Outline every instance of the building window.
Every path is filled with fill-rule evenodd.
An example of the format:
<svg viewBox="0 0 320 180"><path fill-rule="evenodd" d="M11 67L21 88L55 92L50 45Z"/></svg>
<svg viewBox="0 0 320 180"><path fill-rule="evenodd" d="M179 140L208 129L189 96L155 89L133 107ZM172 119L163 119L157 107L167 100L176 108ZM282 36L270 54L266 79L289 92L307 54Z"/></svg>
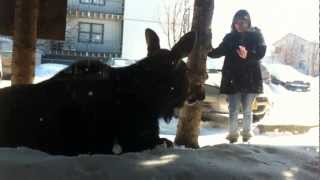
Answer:
<svg viewBox="0 0 320 180"><path fill-rule="evenodd" d="M88 43L92 43L103 44L104 30L104 25L102 24L86 23L80 22L79 25L78 42Z"/></svg>
<svg viewBox="0 0 320 180"><path fill-rule="evenodd" d="M277 47L276 46L275 51L276 54L280 54L282 49L281 47Z"/></svg>
<svg viewBox="0 0 320 180"><path fill-rule="evenodd" d="M99 5L105 5L105 0L80 0L81 5L82 4L86 4Z"/></svg>
<svg viewBox="0 0 320 180"><path fill-rule="evenodd" d="M301 45L300 50L301 53L304 53L304 45Z"/></svg>

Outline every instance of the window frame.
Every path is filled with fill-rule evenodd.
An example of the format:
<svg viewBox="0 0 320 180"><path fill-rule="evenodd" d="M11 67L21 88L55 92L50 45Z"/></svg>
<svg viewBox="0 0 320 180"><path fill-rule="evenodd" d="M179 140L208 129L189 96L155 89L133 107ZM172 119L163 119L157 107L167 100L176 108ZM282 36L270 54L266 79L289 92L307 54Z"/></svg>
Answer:
<svg viewBox="0 0 320 180"><path fill-rule="evenodd" d="M84 2L84 0L79 0L80 4L92 5L105 6L106 4L106 0L101 0L104 2L102 3L97 3L97 0L88 0L91 2Z"/></svg>
<svg viewBox="0 0 320 180"><path fill-rule="evenodd" d="M104 24L93 23L85 22L79 22L78 27L78 42L81 43L85 43L100 44L104 44ZM93 26L96 25L101 26L101 33L93 32ZM88 34L89 36L89 37L88 41L84 41L80 39L80 35L82 34ZM88 24L89 26L89 31L81 31L81 25L83 25L84 24ZM93 40L93 35L101 35L101 40L100 42L94 41Z"/></svg>
<svg viewBox="0 0 320 180"><path fill-rule="evenodd" d="M91 2L84 2L84 0L79 0L79 3L82 4L92 4L93 1L92 0L88 0Z"/></svg>

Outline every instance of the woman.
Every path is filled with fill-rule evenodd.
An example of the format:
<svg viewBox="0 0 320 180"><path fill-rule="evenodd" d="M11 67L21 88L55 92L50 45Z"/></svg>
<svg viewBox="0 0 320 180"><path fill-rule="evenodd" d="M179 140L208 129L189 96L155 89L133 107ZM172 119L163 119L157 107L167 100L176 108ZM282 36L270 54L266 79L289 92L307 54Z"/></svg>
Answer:
<svg viewBox="0 0 320 180"><path fill-rule="evenodd" d="M238 115L240 104L241 102L244 116L243 123L243 130L241 133L244 143L248 141L252 135L251 131L252 117L252 111L251 106L256 95L263 92L263 86L260 67L260 60L264 57L266 50L264 39L259 29L255 27L251 27L251 22L249 14L246 10L240 10L234 15L231 27L232 31L225 36L222 43L216 48L209 52L208 56L214 58L218 58L225 55L225 59L222 71L222 77L220 90L222 94L228 94L229 102L229 134L226 138L232 143L237 142L239 136L238 129Z"/></svg>

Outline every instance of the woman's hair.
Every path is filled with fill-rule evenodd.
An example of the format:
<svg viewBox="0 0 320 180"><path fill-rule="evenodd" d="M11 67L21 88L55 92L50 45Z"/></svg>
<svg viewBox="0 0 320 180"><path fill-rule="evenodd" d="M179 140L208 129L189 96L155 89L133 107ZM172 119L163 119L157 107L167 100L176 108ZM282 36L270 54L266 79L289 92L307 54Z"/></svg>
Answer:
<svg viewBox="0 0 320 180"><path fill-rule="evenodd" d="M235 32L236 30L234 25L236 21L241 20L243 20L247 22L248 24L248 28L252 27L251 26L251 19L249 14L247 10L242 9L238 11L237 11L234 16L232 21L231 28L231 32Z"/></svg>

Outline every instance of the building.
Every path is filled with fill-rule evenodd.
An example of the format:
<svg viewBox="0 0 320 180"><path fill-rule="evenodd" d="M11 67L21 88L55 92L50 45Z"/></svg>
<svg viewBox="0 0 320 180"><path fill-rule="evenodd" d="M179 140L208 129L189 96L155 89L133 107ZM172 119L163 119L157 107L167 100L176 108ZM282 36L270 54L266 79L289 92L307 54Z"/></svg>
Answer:
<svg viewBox="0 0 320 180"><path fill-rule="evenodd" d="M121 57L122 53L123 24L124 4L124 0L68 0L67 21L66 26L65 41L60 41L44 40L39 42L39 49L43 49L44 53L42 60L43 63L49 62L69 64L75 60L88 59L92 59L107 60L113 57Z"/></svg>
<svg viewBox="0 0 320 180"><path fill-rule="evenodd" d="M284 37L273 44L274 50L272 53L272 57L273 61L274 61L289 65L304 73L308 75L317 76L319 75L319 43L315 42L311 42L304 39L294 34L289 33Z"/></svg>
<svg viewBox="0 0 320 180"><path fill-rule="evenodd" d="M125 59L131 59L138 60L146 56L147 50L144 33L146 28L151 28L157 33L161 40L161 48L168 48L167 38L160 21L161 17L165 15L159 7L163 7L163 0L140 0L138 4L136 0L68 0L68 10L65 36L65 41L42 40L38 40L37 50L42 56L42 63L56 63L71 64L74 60L83 59L93 59L106 60L112 57L121 57ZM91 28L97 30L97 33L91 32ZM141 9L141 4L148 8ZM80 24L83 24L81 33L80 31Z"/></svg>

